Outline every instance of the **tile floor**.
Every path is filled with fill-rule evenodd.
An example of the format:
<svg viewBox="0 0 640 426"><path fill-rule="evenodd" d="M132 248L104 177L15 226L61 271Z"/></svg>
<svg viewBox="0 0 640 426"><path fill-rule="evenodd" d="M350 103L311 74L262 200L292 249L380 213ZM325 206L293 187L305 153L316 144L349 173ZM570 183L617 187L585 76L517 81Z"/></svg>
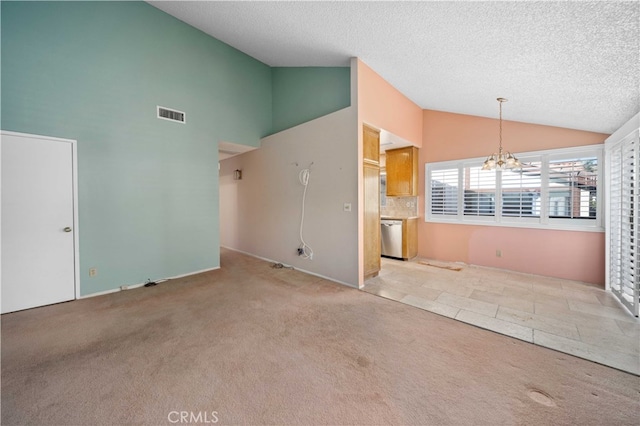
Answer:
<svg viewBox="0 0 640 426"><path fill-rule="evenodd" d="M639 375L640 371L640 320L634 317L609 293L597 286L585 283L518 273L487 268L417 259L407 262L383 258L380 276L365 281L364 291L493 331Z"/></svg>

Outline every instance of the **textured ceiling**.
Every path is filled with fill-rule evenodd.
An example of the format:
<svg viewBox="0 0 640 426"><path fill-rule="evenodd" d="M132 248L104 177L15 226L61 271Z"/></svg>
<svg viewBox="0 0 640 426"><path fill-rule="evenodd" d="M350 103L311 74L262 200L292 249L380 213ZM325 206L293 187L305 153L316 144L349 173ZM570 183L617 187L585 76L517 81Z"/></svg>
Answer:
<svg viewBox="0 0 640 426"><path fill-rule="evenodd" d="M504 107L504 119L612 133L640 110L640 2L593 2L234 2L151 1L152 5L271 66L348 66L350 57L358 57L422 108L491 117L498 115L497 97L505 97L510 100Z"/></svg>

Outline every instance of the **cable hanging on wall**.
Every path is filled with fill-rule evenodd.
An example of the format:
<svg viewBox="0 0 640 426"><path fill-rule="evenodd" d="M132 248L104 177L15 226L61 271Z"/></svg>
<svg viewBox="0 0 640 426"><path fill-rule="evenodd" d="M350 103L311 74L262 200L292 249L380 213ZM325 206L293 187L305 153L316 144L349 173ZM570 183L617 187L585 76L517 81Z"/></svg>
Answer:
<svg viewBox="0 0 640 426"><path fill-rule="evenodd" d="M300 171L299 176L299 181L304 187L302 202L301 215L300 230L299 234L300 240L300 245L298 248L298 254L301 258L312 260L313 258L313 251L311 247L307 245L303 237L303 231L305 211L305 207L306 195L308 187L310 176L310 168L313 163L312 161L308 169L304 169Z"/></svg>

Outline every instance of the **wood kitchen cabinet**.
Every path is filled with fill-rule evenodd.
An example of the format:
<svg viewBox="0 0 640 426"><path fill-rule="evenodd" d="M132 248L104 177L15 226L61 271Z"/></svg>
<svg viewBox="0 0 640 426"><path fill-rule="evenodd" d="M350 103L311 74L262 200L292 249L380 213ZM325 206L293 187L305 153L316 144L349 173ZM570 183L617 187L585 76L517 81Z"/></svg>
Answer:
<svg viewBox="0 0 640 426"><path fill-rule="evenodd" d="M364 279L370 278L378 275L381 265L380 261L381 251L380 220L380 193L379 142L379 131L365 125L363 128L363 187L364 197L363 210L364 216L363 231L364 248L363 252L364 262Z"/></svg>
<svg viewBox="0 0 640 426"><path fill-rule="evenodd" d="M373 163L379 165L380 155L380 132L377 130L366 125L363 125L363 155L365 163Z"/></svg>
<svg viewBox="0 0 640 426"><path fill-rule="evenodd" d="M377 275L381 267L381 245L380 210L379 169L377 166L365 163L363 167L364 171L364 185L365 185L364 198L364 279L369 278Z"/></svg>
<svg viewBox="0 0 640 426"><path fill-rule="evenodd" d="M418 196L418 148L414 147L406 147L404 148L391 149L386 151L386 167L387 177L386 196Z"/></svg>
<svg viewBox="0 0 640 426"><path fill-rule="evenodd" d="M411 259L417 256L418 250L418 218L410 218L408 219L403 219L402 251L402 257L406 260Z"/></svg>

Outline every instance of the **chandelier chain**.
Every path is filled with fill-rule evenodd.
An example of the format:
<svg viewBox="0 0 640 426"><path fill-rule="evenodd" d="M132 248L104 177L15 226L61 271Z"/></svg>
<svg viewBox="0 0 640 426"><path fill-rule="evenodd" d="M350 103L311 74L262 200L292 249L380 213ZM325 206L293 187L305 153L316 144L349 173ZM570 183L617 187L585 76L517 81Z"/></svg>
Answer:
<svg viewBox="0 0 640 426"><path fill-rule="evenodd" d="M500 170L521 168L521 164L519 160L508 151L504 155L502 144L503 129L502 116L502 103L508 100L505 98L497 98L499 105L499 148L498 152L493 154L486 159L482 166L482 170Z"/></svg>
<svg viewBox="0 0 640 426"><path fill-rule="evenodd" d="M505 98L496 98L499 103L499 154L502 154L502 123L502 104L508 100Z"/></svg>
<svg viewBox="0 0 640 426"><path fill-rule="evenodd" d="M503 101L501 99L499 102L499 152L502 153L502 105Z"/></svg>

